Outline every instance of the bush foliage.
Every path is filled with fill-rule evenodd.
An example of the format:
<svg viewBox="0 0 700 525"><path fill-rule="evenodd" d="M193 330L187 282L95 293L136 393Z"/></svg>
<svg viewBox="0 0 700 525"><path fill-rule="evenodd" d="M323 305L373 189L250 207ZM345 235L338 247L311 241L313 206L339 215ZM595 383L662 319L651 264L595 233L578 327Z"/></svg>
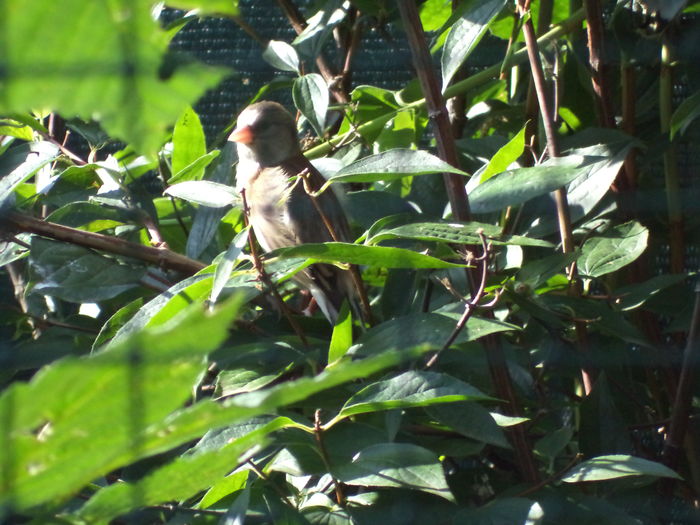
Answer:
<svg viewBox="0 0 700 525"><path fill-rule="evenodd" d="M686 256L694 242L678 148L687 143L700 110L696 2L667 2L658 12L650 1L587 2L577 11L570 1L320 0L300 14L288 0L278 2L301 32L293 42L260 39L259 56L281 72L253 98L279 96L294 103L307 154L334 187L341 185L356 242L303 245L261 255L250 251L244 211L234 187L236 152L222 137L207 141L193 104L231 71L172 56L167 43L189 20L221 15L246 25L234 0L173 0L168 6L191 10L164 29L151 2L40 1L4 3L0 114L0 225L5 243L0 254L4 284L0 380L0 521L42 523L503 523L692 523L699 479L693 370L698 322ZM365 320L346 307L334 327L307 305L291 276L317 261L359 266L371 313ZM399 90L352 84L353 58L364 32L383 32L390 26L409 42L418 78ZM500 50L496 64L469 75L466 64L486 46Z"/></svg>

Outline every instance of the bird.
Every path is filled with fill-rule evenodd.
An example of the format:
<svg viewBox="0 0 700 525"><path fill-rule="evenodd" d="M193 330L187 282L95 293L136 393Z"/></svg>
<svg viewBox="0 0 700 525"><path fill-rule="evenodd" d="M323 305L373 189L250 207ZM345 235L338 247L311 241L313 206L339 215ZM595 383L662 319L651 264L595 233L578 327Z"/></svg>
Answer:
<svg viewBox="0 0 700 525"><path fill-rule="evenodd" d="M350 230L347 218L334 191L325 191L313 197L308 193L318 191L326 181L303 154L298 140L296 123L293 116L280 104L272 101L261 101L248 106L238 116L235 128L227 139L237 144L238 162L236 173L236 190L244 196L249 222L261 247L266 251L309 243L320 243L333 241L350 242ZM301 287L309 291L330 323L335 324L343 301L346 297L353 306L355 294L352 277L348 271L331 264L316 263L296 274L294 278Z"/></svg>

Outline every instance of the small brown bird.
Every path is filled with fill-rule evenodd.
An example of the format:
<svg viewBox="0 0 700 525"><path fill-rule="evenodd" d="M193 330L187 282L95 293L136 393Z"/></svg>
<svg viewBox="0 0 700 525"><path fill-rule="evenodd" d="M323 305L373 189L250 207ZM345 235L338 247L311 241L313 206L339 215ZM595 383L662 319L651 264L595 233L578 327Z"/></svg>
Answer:
<svg viewBox="0 0 700 525"><path fill-rule="evenodd" d="M227 139L236 143L239 161L236 176L236 186L239 192L243 192L249 209L249 221L262 248L267 251L307 243L321 243L335 240L345 242L350 239L348 223L337 197L332 190L325 191L316 197L315 204L307 191L318 191L325 182L323 177L304 156L299 145L294 118L279 103L264 101L249 106L239 115L236 128ZM296 274L295 279L303 287L309 290L328 320L335 324L343 298L353 298L354 290L349 272L329 264L315 264ZM332 236L317 208L321 210L333 230Z"/></svg>

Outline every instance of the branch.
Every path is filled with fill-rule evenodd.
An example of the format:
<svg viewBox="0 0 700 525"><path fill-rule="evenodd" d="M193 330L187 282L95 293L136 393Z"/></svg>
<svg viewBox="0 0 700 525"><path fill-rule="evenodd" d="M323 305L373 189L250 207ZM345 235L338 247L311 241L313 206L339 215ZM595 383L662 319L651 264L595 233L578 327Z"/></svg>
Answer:
<svg viewBox="0 0 700 525"><path fill-rule="evenodd" d="M337 82L336 75L327 63L323 56L320 53L316 58L316 63L320 73L328 85L331 93L338 102L342 104L346 104L350 102L350 98L348 94L344 89L343 82ZM278 4L297 34L301 34L308 25L303 15L291 0L277 0Z"/></svg>
<svg viewBox="0 0 700 525"><path fill-rule="evenodd" d="M72 228L38 219L34 217L13 211L7 211L0 216L0 226L9 230L21 231L36 234L44 237L139 260L191 276L207 266L202 263L165 248L151 247L123 240L119 238Z"/></svg>
<svg viewBox="0 0 700 525"><path fill-rule="evenodd" d="M335 137L306 151L305 155L309 158L317 158L325 155L332 151L339 143L344 143L358 134L364 135L376 132L391 118L400 111L420 108L426 105L426 99L422 98L415 101L403 104L401 108L366 122L341 135ZM527 51L523 48L514 53L503 63L498 63L446 88L444 94L445 98L450 98L469 91L499 76L501 71L523 63L528 60ZM545 44L557 39L566 34L580 28L585 15L582 9L574 13L571 17L557 25L537 40L538 44Z"/></svg>

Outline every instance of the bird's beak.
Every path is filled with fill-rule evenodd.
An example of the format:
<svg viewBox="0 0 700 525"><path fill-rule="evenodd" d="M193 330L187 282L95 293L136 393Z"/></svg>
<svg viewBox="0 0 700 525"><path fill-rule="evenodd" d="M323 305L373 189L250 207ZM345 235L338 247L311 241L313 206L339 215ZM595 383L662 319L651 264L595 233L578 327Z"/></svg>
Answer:
<svg viewBox="0 0 700 525"><path fill-rule="evenodd" d="M237 142L245 144L250 144L253 140L254 136L252 128L249 126L245 126L241 127L237 127L230 135L228 139L230 141Z"/></svg>

